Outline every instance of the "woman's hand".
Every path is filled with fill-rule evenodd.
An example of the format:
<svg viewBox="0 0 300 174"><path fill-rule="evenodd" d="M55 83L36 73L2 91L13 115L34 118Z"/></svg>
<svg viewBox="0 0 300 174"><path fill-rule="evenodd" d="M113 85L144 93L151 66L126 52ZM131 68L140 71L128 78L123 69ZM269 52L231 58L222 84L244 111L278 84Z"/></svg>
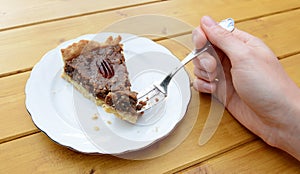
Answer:
<svg viewBox="0 0 300 174"><path fill-rule="evenodd" d="M211 93L220 100L237 120L250 130L259 136L270 145L278 147L290 153L300 160L300 91L296 84L290 79L274 54L261 40L245 32L236 29L231 33L221 27L209 17L206 16L201 19L201 25L193 31L193 40L196 48L202 48L208 39L214 45L221 63L222 68L218 67L217 59L207 53L201 55L193 61L195 66L194 73L197 77L194 81L194 88L200 92ZM222 78L218 81L215 80L220 74L219 70L223 68L226 78ZM227 86L224 88L219 86Z"/></svg>

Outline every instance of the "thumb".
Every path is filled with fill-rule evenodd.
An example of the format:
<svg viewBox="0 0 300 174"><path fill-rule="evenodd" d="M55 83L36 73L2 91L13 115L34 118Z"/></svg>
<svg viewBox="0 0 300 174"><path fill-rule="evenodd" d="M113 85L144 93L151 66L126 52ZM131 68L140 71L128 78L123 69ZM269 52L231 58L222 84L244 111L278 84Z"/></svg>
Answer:
<svg viewBox="0 0 300 174"><path fill-rule="evenodd" d="M232 63L233 63L244 57L245 49L248 49L244 42L237 37L236 37L230 32L226 30L220 26L211 18L207 16L203 16L201 20L201 27L210 42L217 47L223 51L229 58Z"/></svg>

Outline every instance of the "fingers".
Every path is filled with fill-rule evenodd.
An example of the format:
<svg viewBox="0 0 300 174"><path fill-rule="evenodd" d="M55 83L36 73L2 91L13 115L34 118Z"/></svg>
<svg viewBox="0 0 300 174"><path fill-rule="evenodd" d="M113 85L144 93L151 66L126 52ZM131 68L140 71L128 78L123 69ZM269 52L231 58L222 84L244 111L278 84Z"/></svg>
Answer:
<svg viewBox="0 0 300 174"><path fill-rule="evenodd" d="M196 88L194 89L200 92L207 93L214 93L216 90L216 83L211 82L207 82L207 81L197 78L196 78L193 83L193 87Z"/></svg>
<svg viewBox="0 0 300 174"><path fill-rule="evenodd" d="M211 73L215 71L217 67L217 62L215 58L208 53L206 52L204 52L195 59L194 58L193 62L195 66L195 69L198 69L203 70L207 72Z"/></svg>
<svg viewBox="0 0 300 174"><path fill-rule="evenodd" d="M203 70L196 68L195 67L194 72L195 76L208 82L212 82L216 79L217 75L217 71L216 71L210 73L204 70Z"/></svg>
<svg viewBox="0 0 300 174"><path fill-rule="evenodd" d="M201 29L202 28L198 27L194 29L192 33L192 38L194 45L196 49L199 49L204 47L207 41L207 39L204 33Z"/></svg>
<svg viewBox="0 0 300 174"><path fill-rule="evenodd" d="M193 85L195 89L201 92L208 93L213 93L216 89L216 84L215 79L217 76L217 63L215 58L206 52L205 52L193 60L194 66L195 64L194 73L197 78L194 81Z"/></svg>
<svg viewBox="0 0 300 174"><path fill-rule="evenodd" d="M235 31L232 33L224 29L215 22L214 20L207 16L204 16L201 20L201 27L202 29L209 41L223 51L229 58L233 65L236 62L240 61L240 59L246 58L245 53L249 52L248 49L250 48L244 43L247 42L251 37L253 37L248 34L239 30ZM237 35L239 36L234 36Z"/></svg>

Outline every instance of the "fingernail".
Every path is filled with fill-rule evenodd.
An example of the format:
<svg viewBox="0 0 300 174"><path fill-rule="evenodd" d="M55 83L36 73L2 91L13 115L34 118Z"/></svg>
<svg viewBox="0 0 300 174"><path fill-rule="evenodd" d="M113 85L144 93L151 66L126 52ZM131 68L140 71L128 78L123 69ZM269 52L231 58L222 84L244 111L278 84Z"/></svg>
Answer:
<svg viewBox="0 0 300 174"><path fill-rule="evenodd" d="M204 16L203 18L202 16L202 22L206 27L210 27L216 25L216 23L212 18L208 16Z"/></svg>

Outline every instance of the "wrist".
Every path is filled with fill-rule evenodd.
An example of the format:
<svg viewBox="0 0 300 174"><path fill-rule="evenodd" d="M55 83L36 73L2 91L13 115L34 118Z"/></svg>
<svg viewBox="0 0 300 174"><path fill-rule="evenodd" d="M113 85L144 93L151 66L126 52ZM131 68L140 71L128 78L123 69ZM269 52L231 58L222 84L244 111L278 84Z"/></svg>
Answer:
<svg viewBox="0 0 300 174"><path fill-rule="evenodd" d="M299 160L300 160L300 101L300 92L299 87L296 91L289 99L287 107L287 111L282 115L285 119L281 119L281 121L278 127L277 134L274 142L270 143L270 144L287 152Z"/></svg>

